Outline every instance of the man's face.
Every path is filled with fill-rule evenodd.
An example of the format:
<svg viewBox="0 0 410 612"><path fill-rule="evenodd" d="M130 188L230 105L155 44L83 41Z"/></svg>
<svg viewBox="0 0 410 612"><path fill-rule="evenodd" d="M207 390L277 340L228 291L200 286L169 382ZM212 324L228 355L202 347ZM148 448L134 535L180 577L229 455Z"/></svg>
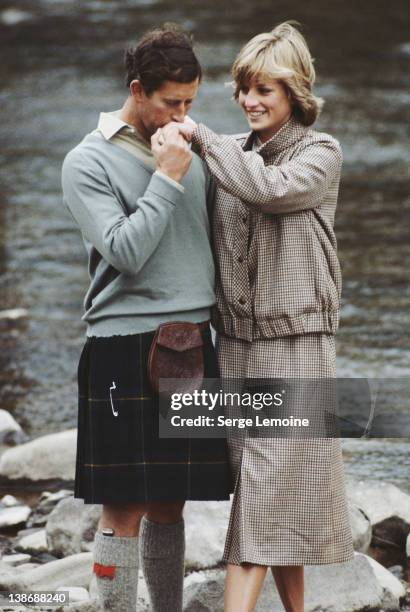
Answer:
<svg viewBox="0 0 410 612"><path fill-rule="evenodd" d="M145 137L149 139L156 131L159 128L172 121L182 122L191 107L198 90L199 84L199 78L189 83L180 83L173 81L165 81L161 87L153 92L148 97L143 90L139 97L138 106L138 114Z"/></svg>

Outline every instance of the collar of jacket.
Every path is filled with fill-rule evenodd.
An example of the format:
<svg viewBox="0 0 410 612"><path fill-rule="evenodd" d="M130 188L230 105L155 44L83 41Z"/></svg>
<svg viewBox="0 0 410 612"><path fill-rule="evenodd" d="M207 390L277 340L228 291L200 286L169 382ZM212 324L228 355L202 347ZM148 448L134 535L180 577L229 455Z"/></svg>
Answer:
<svg viewBox="0 0 410 612"><path fill-rule="evenodd" d="M299 122L292 116L278 131L271 139L264 143L255 150L263 157L269 157L277 154L291 146L296 142L304 137L308 129L308 128ZM247 136L243 144L243 150L251 150L255 132L251 131Z"/></svg>

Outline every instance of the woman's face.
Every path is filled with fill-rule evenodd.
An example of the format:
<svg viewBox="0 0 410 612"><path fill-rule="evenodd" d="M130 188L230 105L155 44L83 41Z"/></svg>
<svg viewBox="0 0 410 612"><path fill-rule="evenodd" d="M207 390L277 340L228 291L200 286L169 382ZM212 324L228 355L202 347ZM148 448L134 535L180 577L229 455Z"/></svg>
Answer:
<svg viewBox="0 0 410 612"><path fill-rule="evenodd" d="M283 84L278 80L258 77L254 77L251 81L240 89L238 101L246 115L250 128L258 133L259 138L261 142L265 142L271 138L278 130L291 116L292 110L287 91Z"/></svg>

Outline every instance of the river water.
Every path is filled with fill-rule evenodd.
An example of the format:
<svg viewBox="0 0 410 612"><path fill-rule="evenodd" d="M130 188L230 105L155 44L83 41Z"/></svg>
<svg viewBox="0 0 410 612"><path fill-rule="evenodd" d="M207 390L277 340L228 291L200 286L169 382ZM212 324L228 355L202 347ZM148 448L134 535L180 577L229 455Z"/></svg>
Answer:
<svg viewBox="0 0 410 612"><path fill-rule="evenodd" d="M301 22L316 60L318 94L327 100L317 127L337 136L344 151L344 167L336 227L344 280L341 327L338 337L338 372L343 377L407 377L410 360L410 242L409 153L405 136L409 122L409 91L410 37L407 0L354 3L317 1L313 3L234 0L225 5L215 0L205 0L197 3L153 0L122 1L82 0L21 0L15 3L5 1L0 6L0 99L2 112L0 160L2 172L0 203L0 309L26 308L29 316L15 323L0 322L0 406L10 411L31 437L76 426L76 367L85 332L81 319L83 296L87 286L86 259L79 233L61 203L60 170L64 155L95 127L99 112L120 108L126 95L121 64L123 49L134 42L143 31L161 22L174 20L193 32L206 75L191 115L218 131L232 133L248 129L240 111L230 99L229 68L242 42L288 18ZM348 441L346 448L347 472L355 477L386 479L410 491L408 439L389 439L372 441Z"/></svg>

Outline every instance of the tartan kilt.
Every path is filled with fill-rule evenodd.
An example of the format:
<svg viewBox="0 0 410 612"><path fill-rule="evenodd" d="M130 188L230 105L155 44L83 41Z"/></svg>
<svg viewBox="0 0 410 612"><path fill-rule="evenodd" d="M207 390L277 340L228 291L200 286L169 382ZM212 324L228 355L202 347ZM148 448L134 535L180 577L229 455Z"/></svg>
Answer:
<svg viewBox="0 0 410 612"><path fill-rule="evenodd" d="M339 438L289 439L249 437L246 432L242 435L228 435L230 457L236 483L223 560L229 563L239 565L244 562L270 566L327 564L349 561L353 558L353 546L345 488L341 443ZM313 333L305 335L258 340L250 342L218 335L217 349L222 378L331 378L335 376L335 340L333 334Z"/></svg>
<svg viewBox="0 0 410 612"><path fill-rule="evenodd" d="M171 439L159 438L158 431L159 402L150 385L147 374L148 353L155 331L140 334L106 337L88 337L82 351L78 368L78 386L79 392L77 449L74 497L83 499L88 504L140 503L158 501L201 500L227 500L233 488L226 439ZM218 377L219 373L210 330L203 330L205 377Z"/></svg>

